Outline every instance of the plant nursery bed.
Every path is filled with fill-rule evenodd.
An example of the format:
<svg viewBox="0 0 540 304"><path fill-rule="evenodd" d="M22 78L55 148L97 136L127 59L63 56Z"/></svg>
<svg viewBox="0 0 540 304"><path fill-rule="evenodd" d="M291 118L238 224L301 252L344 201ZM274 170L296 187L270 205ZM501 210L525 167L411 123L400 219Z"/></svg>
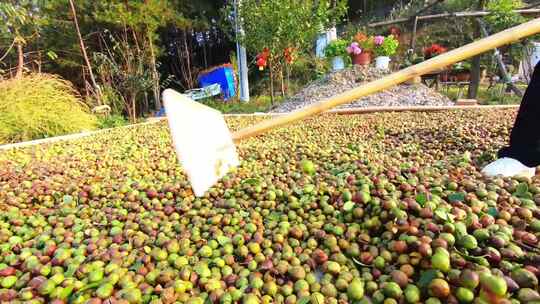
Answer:
<svg viewBox="0 0 540 304"><path fill-rule="evenodd" d="M475 109L438 112L410 112L351 115L327 114L241 142L237 150L243 162L200 199L195 197L177 160L165 121L102 132L85 137L0 151L0 301L12 303L326 303L539 303L538 278L540 274L540 174L533 178L486 178L480 172L482 166L495 158L496 151L507 142L516 109ZM262 116L226 117L233 130L262 120Z"/></svg>

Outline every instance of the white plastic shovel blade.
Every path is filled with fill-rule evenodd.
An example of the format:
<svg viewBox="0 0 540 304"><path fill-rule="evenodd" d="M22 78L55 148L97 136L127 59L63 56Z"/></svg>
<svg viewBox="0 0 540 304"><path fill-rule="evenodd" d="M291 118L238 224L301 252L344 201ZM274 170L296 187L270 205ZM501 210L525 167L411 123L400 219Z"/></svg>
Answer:
<svg viewBox="0 0 540 304"><path fill-rule="evenodd" d="M163 100L177 156L190 181L195 195L201 196L232 168L239 165L239 161L231 134L220 112L194 101L188 97L171 89L163 91Z"/></svg>

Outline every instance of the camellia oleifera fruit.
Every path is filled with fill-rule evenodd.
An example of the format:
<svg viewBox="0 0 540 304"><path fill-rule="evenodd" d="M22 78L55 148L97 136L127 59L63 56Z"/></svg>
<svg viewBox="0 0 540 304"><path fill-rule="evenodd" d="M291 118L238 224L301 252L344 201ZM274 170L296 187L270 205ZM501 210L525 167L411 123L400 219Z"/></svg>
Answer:
<svg viewBox="0 0 540 304"><path fill-rule="evenodd" d="M533 178L485 178L479 170L495 157L495 152L507 142L515 110L471 110L430 113L386 113L342 116L324 115L242 142L237 148L243 162L200 198L195 198L176 158L165 122L112 130L82 139L1 151L0 158L0 301L14 303L328 303L532 303L539 300L540 175ZM260 117L227 118L232 130L257 122Z"/></svg>

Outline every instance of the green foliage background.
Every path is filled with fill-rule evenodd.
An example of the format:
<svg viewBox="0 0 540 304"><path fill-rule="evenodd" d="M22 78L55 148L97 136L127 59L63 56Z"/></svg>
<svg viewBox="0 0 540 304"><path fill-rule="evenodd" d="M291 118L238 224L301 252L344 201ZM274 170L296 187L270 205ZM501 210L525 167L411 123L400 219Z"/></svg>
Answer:
<svg viewBox="0 0 540 304"><path fill-rule="evenodd" d="M77 18L92 66L103 95L102 100L112 108L114 114L126 117L131 114L132 121L151 114L160 105L155 94L167 86L182 90L197 84L197 73L211 66L193 60L207 50L209 33L221 31L216 40L228 41L225 58L234 50L233 0L111 0L107 1L75 0ZM287 94L292 94L297 89L328 72L328 63L313 57L313 42L321 30L335 24L340 32L340 36L349 39L359 30L366 30L365 25L370 22L409 17L428 3L424 0L242 0L239 11L244 32L238 39L249 48L251 95L270 95L269 70L259 72L254 63L254 56L268 46L274 56L273 62L278 68L274 75L277 80L282 73L287 80ZM0 2L0 77L7 79L13 77L17 59L17 46L21 45L24 50L24 73L43 72L57 74L71 82L84 96L83 100L89 107L97 105L89 81L89 72L83 60L68 0L5 0ZM416 52L421 54L422 48L433 43L439 43L449 48L454 48L474 40L474 18L438 20L420 23ZM490 32L495 32L524 21L520 15L512 13L512 9L533 4L534 0L486 0L486 9L494 13L484 19L488 25ZM445 0L431 8L426 14L476 10L477 0ZM521 45L517 44L504 50L506 60L516 62L521 55ZM290 47L294 48L298 56L292 64L284 62L283 50ZM388 26L367 30L367 34L387 34ZM399 25L403 33L411 32L411 23ZM408 46L402 45L399 58L404 58ZM489 65L490 56L485 55L483 64ZM280 85L276 85L273 91L279 90ZM218 55L208 53L209 58ZM182 41L187 36L188 42Z"/></svg>

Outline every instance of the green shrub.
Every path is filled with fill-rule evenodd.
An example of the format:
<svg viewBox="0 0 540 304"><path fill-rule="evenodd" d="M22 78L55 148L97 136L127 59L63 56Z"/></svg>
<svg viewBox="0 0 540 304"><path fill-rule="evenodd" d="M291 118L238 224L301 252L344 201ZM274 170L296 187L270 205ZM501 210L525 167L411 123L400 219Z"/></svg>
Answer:
<svg viewBox="0 0 540 304"><path fill-rule="evenodd" d="M88 107L80 101L78 94L71 83L56 76L47 74L32 74L18 79L12 79L0 82L0 143L10 143L49 137L95 129L97 125L97 119L92 115L88 113Z"/></svg>
<svg viewBox="0 0 540 304"><path fill-rule="evenodd" d="M129 122L125 117L121 115L120 115L115 114L104 117L102 117L98 118L99 124L99 128L101 129L114 128L124 126L129 124Z"/></svg>
<svg viewBox="0 0 540 304"><path fill-rule="evenodd" d="M319 78L324 77L327 73L331 71L331 66L328 60L322 58L318 58L314 56L303 56L299 57L297 61L295 61L291 68L291 80L295 80L302 86L306 85L311 82Z"/></svg>
<svg viewBox="0 0 540 304"><path fill-rule="evenodd" d="M324 52L326 57L331 58L340 56L344 57L348 55L346 49L348 45L348 41L340 39L338 39L329 43L326 47Z"/></svg>
<svg viewBox="0 0 540 304"><path fill-rule="evenodd" d="M235 113L233 114L264 112L268 111L272 106L271 100L270 96L264 95L259 96L252 96L251 100L248 102L231 101L225 102L224 101L210 98L209 99L201 100L200 102L205 105L215 109L223 113ZM282 101L282 96L276 96L275 99L276 104Z"/></svg>
<svg viewBox="0 0 540 304"><path fill-rule="evenodd" d="M523 2L520 0L493 0L488 2L487 9L491 14L485 17L486 20L491 27L494 32L499 32L522 23L527 20L520 14L514 11L523 7Z"/></svg>
<svg viewBox="0 0 540 304"><path fill-rule="evenodd" d="M118 91L111 86L107 84L106 84L101 87L101 90L103 102L103 103L110 106L111 108L111 113L114 115L121 115L124 109L124 101L122 100L122 96L120 95Z"/></svg>
<svg viewBox="0 0 540 304"><path fill-rule="evenodd" d="M390 35L386 37L383 37L383 42L379 45L375 46L374 50L376 56L390 56L388 57L395 55L399 46L399 41L392 35ZM378 36L381 37L383 36Z"/></svg>

